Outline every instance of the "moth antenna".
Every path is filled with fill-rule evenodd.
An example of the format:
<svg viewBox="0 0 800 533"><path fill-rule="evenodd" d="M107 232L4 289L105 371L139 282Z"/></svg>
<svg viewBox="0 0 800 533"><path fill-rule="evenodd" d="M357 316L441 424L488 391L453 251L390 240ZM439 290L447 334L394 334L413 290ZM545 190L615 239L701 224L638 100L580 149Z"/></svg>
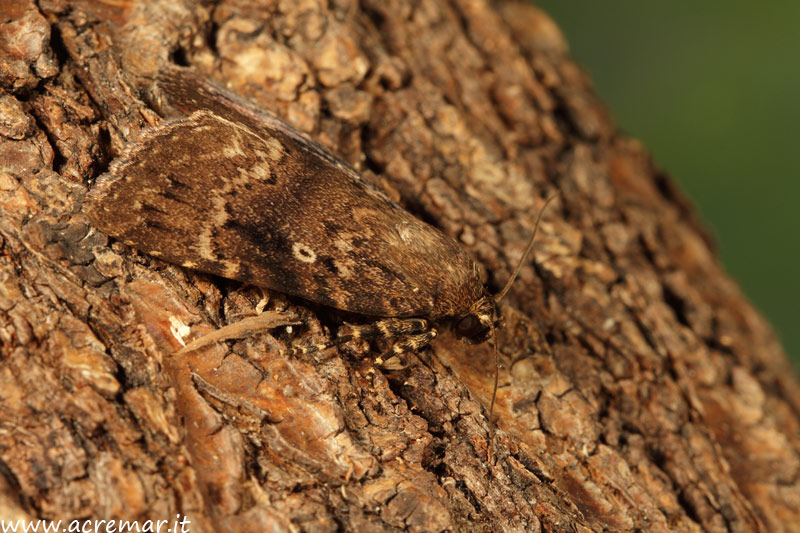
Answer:
<svg viewBox="0 0 800 533"><path fill-rule="evenodd" d="M491 443L493 442L494 432L494 421L493 412L499 385L499 368L500 370L498 343L494 324L492 321L491 328L492 335L494 342L495 368L494 384L492 396L490 404L489 415L489 449L491 449Z"/></svg>
<svg viewBox="0 0 800 533"><path fill-rule="evenodd" d="M540 211L537 218L534 229L526 249L523 255L509 279L504 287L495 298L495 304L499 303L509 290L519 273L526 259L531 251L532 250L542 217L548 206L560 193L556 192L549 197Z"/></svg>

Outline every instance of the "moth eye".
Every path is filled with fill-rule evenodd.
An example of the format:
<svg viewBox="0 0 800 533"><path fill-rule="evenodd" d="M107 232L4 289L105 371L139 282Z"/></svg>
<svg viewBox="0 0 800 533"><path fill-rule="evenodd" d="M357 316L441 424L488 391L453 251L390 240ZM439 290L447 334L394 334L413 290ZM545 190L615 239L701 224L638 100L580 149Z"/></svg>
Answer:
<svg viewBox="0 0 800 533"><path fill-rule="evenodd" d="M456 326L456 331L459 335L464 336L470 336L476 332L475 330L479 327L480 323L476 315L470 314L459 320Z"/></svg>

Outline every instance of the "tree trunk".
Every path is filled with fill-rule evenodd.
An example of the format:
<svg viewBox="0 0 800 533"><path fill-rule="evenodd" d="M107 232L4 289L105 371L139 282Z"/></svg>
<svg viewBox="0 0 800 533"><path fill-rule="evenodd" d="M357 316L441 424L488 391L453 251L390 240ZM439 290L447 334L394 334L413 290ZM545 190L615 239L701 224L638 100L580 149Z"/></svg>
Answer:
<svg viewBox="0 0 800 533"><path fill-rule="evenodd" d="M551 19L527 3L474 0L287 0L201 2L165 0L0 0L0 511L3 519L190 520L192 531L460 530L547 531L800 531L800 388L775 335L719 266L709 239L689 204L638 142L617 132ZM561 198L546 212L533 255L501 307L505 325L496 334L502 364L494 436L487 418L495 372L493 343L467 345L446 334L399 364L375 367L376 348L360 341L308 356L287 355L287 345L328 338L343 318L328 308L166 264L102 235L82 215L83 196L128 140L159 121L153 78L158 69L177 61L280 116L351 163L410 211L458 240L486 270L488 286L497 293L519 260L545 197L558 190ZM303 327L279 328L178 355L179 338L197 336L254 313L256 307L299 314Z"/></svg>

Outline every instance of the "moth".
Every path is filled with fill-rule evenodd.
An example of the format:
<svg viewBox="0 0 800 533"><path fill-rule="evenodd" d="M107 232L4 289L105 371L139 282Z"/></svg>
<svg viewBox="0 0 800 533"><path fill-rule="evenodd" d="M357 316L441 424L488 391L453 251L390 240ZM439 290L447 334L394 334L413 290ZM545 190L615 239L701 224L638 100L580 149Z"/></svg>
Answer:
<svg viewBox="0 0 800 533"><path fill-rule="evenodd" d="M476 342L484 341L498 322L497 300L482 283L479 268L455 240L410 214L361 176L355 169L275 116L258 109L187 70L171 66L159 75L159 86L170 103L189 116L164 121L128 144L87 196L84 212L97 228L144 252L184 267L282 292L338 309L375 318L371 323L339 329L339 339L378 337L394 338L393 353L419 349L432 341L441 326L453 327L458 336Z"/></svg>

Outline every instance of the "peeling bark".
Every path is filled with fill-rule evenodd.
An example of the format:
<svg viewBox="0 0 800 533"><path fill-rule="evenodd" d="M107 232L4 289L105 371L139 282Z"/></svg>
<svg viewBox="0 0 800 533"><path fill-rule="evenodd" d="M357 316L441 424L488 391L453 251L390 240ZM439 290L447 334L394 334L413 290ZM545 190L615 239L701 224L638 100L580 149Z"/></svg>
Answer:
<svg viewBox="0 0 800 533"><path fill-rule="evenodd" d="M709 238L689 204L637 141L619 134L553 22L528 3L461 0L150 1L0 0L0 513L1 518L173 520L178 513L190 519L192 531L304 530L701 531L800 531L800 388L775 334L720 267ZM182 62L282 117L355 165L411 211L459 240L486 270L489 287L500 289L519 259L545 196L561 190L561 200L545 217L534 255L502 306L506 326L497 333L502 362L494 441L486 417L493 379L493 346L463 344L447 335L394 368L373 368L369 346L355 342L311 357L285 355L288 343L325 339L330 326L341 320L332 310L171 266L108 239L88 224L80 209L86 190L128 139L159 120L152 75L167 62ZM178 355L185 324L193 338L255 313L256 307L303 316L306 327L280 328Z"/></svg>

